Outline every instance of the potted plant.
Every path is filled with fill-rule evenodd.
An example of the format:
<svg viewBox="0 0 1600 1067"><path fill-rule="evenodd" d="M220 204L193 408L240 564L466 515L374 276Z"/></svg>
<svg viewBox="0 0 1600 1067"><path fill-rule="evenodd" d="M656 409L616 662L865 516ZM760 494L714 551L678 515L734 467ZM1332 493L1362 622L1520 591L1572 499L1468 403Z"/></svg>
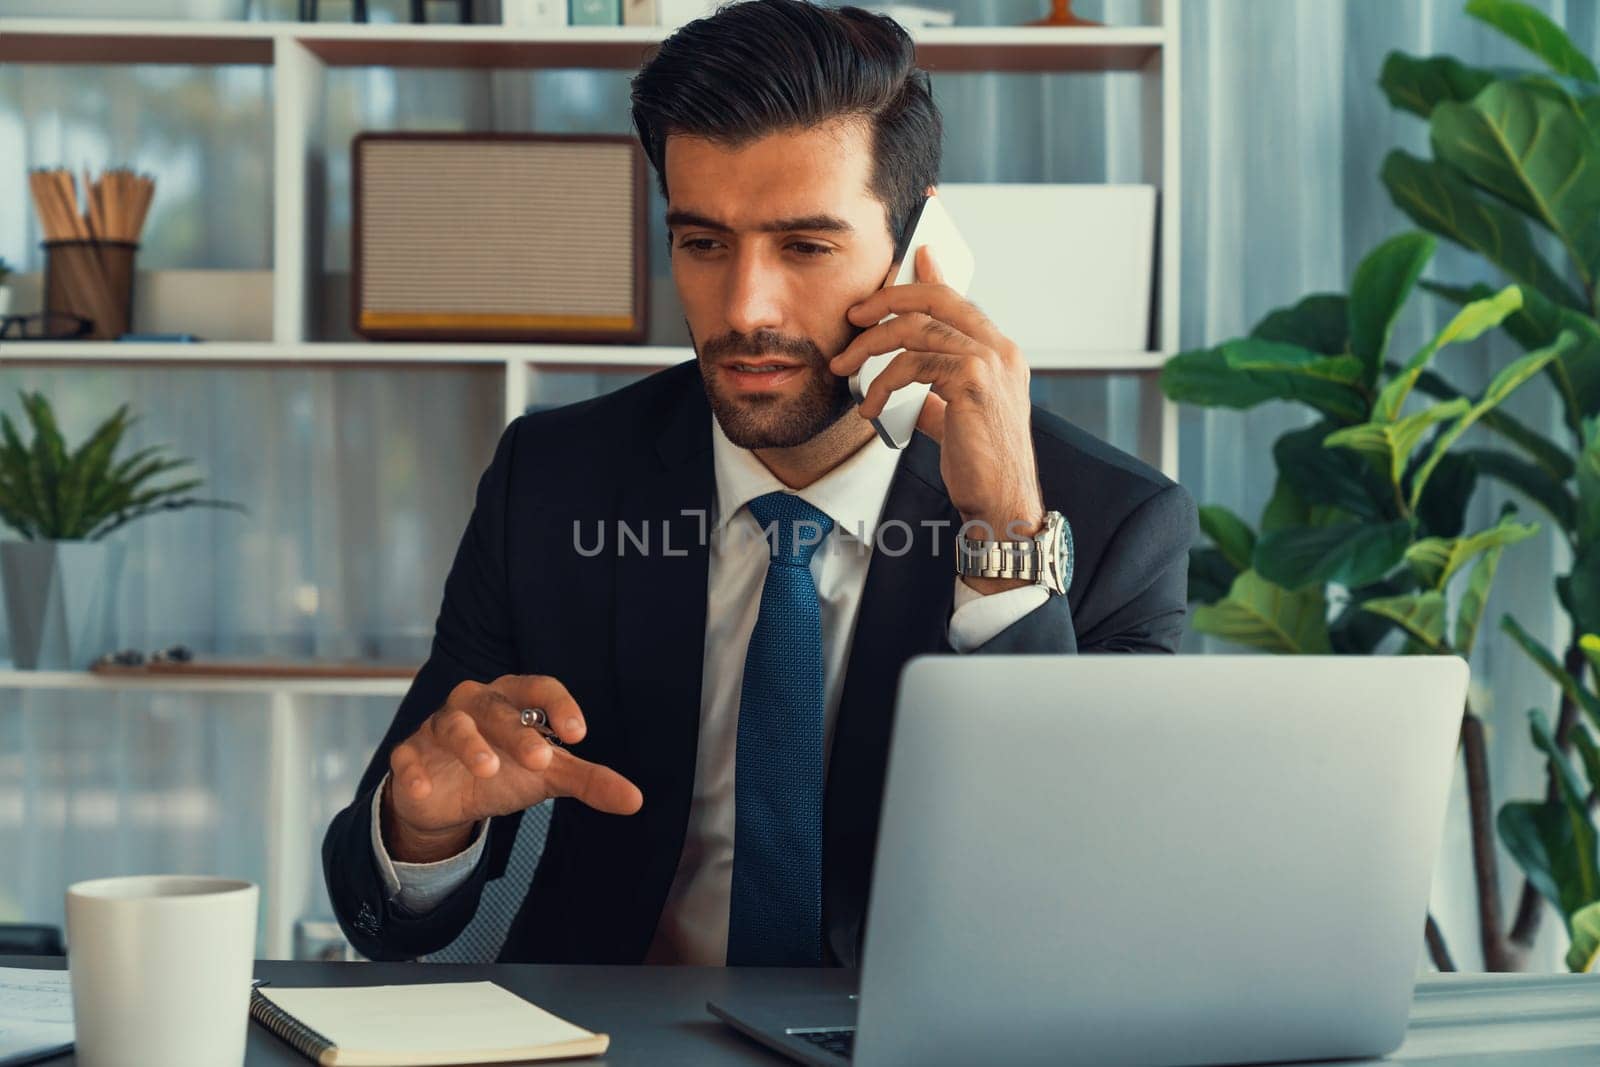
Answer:
<svg viewBox="0 0 1600 1067"><path fill-rule="evenodd" d="M185 495L202 483L193 478L157 486L148 482L191 461L162 455L166 446L150 446L121 459L115 455L126 431L134 423L125 404L97 427L81 445L70 451L43 394L20 392L21 404L32 430L32 440L25 444L8 414L0 413L0 521L21 539L0 541L0 568L14 664L21 669L83 669L111 646L115 605L125 545L105 538L131 521L159 512L202 506L244 510L240 505Z"/></svg>
<svg viewBox="0 0 1600 1067"><path fill-rule="evenodd" d="M1304 404L1315 420L1280 437L1272 449L1277 468L1277 487L1256 526L1218 506L1201 508L1201 526L1211 543L1191 555L1190 592L1195 630L1265 651L1295 654L1470 654L1481 629L1486 602L1503 551L1537 531L1505 512L1488 528L1468 532L1465 517L1479 475L1478 450L1461 448L1462 437L1476 425L1513 440L1532 432L1499 409L1509 395L1572 351L1580 342L1568 329L1502 369L1478 398L1465 397L1431 366L1446 345L1470 342L1524 308L1525 292L1515 284L1467 303L1441 332L1402 362L1390 361L1387 350L1395 319L1436 249L1433 236L1412 231L1388 240L1361 261L1346 294L1315 294L1268 315L1248 336L1175 356L1163 370L1162 387L1170 399L1198 405L1244 408L1275 400ZM1468 700L1460 731L1472 806L1474 864L1481 904L1497 914L1498 891L1483 721ZM1443 936L1430 917L1425 933L1431 956L1442 970L1454 968ZM1508 960L1491 954L1502 942L1485 942L1489 969L1507 970Z"/></svg>
<svg viewBox="0 0 1600 1067"><path fill-rule="evenodd" d="M0 257L0 318L8 314L12 300L12 294L7 282L12 270L3 257Z"/></svg>
<svg viewBox="0 0 1600 1067"><path fill-rule="evenodd" d="M1554 592L1569 621L1563 651L1549 650L1513 619L1502 620L1503 628L1554 682L1554 715L1530 715L1532 739L1548 761L1547 786L1541 799L1506 803L1497 816L1501 840L1527 876L1513 916L1485 913L1486 959L1513 962L1533 944L1547 900L1564 921L1574 946L1567 963L1577 971L1593 968L1600 939L1600 877L1593 793L1600 788L1600 68L1543 12L1514 0L1470 0L1465 11L1533 53L1544 69L1477 69L1448 56L1388 55L1379 81L1391 105L1424 119L1429 136L1430 159L1395 150L1385 160L1381 177L1395 204L1421 227L1478 256L1494 285L1508 279L1519 282L1525 302L1501 327L1527 350L1540 350L1564 332L1577 339L1543 372L1559 403L1562 427L1554 439L1528 431L1503 437L1512 449L1472 454L1478 471L1509 486L1546 513L1570 554L1571 569L1554 579ZM1492 285L1472 278L1421 284L1456 305L1483 298Z"/></svg>

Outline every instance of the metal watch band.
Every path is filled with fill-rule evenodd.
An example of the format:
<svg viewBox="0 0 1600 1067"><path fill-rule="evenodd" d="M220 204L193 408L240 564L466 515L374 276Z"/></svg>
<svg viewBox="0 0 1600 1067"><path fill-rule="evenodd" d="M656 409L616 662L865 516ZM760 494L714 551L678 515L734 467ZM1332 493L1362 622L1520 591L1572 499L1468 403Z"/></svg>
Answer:
<svg viewBox="0 0 1600 1067"><path fill-rule="evenodd" d="M967 576L1005 578L1035 581L1039 578L1038 546L1032 541L1006 542L971 541L961 537L958 541L958 573Z"/></svg>
<svg viewBox="0 0 1600 1067"><path fill-rule="evenodd" d="M1036 583L1056 595L1063 595L1070 585L1074 567L1074 551L1070 526L1059 512L1051 511L1046 514L1044 526L1034 539L1019 541L979 541L958 534L956 545L956 569L958 576L1013 579Z"/></svg>

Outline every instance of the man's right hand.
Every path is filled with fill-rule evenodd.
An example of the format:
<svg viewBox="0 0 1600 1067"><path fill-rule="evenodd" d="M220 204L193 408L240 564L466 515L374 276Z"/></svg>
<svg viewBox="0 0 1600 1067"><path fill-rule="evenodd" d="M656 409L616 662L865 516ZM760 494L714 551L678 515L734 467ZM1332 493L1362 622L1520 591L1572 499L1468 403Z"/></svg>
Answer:
<svg viewBox="0 0 1600 1067"><path fill-rule="evenodd" d="M444 704L390 754L390 780L381 804L383 837L392 858L404 862L433 862L460 853L470 841L473 826L484 818L517 812L554 797L572 797L603 813L632 814L642 807L643 795L633 783L611 769L581 759L547 741L538 730L521 725L522 708L543 708L562 743L576 743L587 733L582 711L561 682L544 675L505 675L486 685L466 680L453 690Z"/></svg>

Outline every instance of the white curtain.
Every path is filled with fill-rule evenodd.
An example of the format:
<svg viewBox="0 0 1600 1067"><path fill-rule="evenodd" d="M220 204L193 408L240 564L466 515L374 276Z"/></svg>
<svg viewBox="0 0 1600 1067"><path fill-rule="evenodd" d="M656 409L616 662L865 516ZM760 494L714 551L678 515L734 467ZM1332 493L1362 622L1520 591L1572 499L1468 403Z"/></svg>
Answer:
<svg viewBox="0 0 1600 1067"><path fill-rule="evenodd" d="M0 407L17 415L17 389L45 391L75 438L124 401L143 417L128 446L167 442L196 461L209 493L245 503L250 514L191 510L130 525L118 643L147 651L182 641L203 654L421 659L447 567L502 419L497 370L0 368ZM1390 111L1375 82L1387 51L1451 52L1470 62L1522 63L1525 57L1462 14L1456 0L1184 0L1182 42L1183 166L1182 343L1189 348L1241 334L1266 312L1314 290L1343 290L1360 255L1405 224L1375 177L1390 146L1426 151L1421 122ZM112 700L0 690L0 920L61 921L63 887L76 877L155 870L217 871L261 879L265 861L264 700L125 695ZM270 268L271 78L269 70L9 65L0 76L0 212L0 255L27 272L42 266L23 176L29 166L130 164L158 175L159 192L140 258L141 268ZM326 339L349 337L340 309L349 252L349 137L361 128L628 132L627 72L474 73L337 69L325 79ZM1138 75L961 75L935 77L948 134L943 181L1139 181ZM1185 412L1181 430L1181 477L1198 498L1256 516L1272 484L1264 442L1296 421L1295 411L1266 409L1246 415ZM314 852L329 814L343 804L393 709L393 700L341 699L319 703L306 783L314 798L304 846ZM1475 663L1492 732L1497 801L1543 787L1520 715L1551 696L1535 672L1499 640L1490 640ZM1128 379L1038 377L1036 399L1126 449L1135 446L1138 386ZM1560 640L1548 576L1562 561L1547 537L1508 553L1490 616L1514 610L1537 636ZM1477 963L1465 826L1456 805L1433 903L1461 965ZM662 250L661 203L652 200L652 341L675 345L686 340ZM532 380L532 403L564 402L620 385L629 376L539 372ZM1013 25L1044 12L1045 0L954 0L959 23ZM1543 4L1591 54L1600 51L1600 21L1591 2ZM1463 384L1481 384L1510 351L1496 339L1448 357ZM1402 351L1439 327L1442 309L1419 295L1395 337ZM1079 13L1121 24L1139 20L1138 0L1080 1ZM1513 404L1524 418L1554 427L1554 399L1531 386ZM1471 258L1442 249L1432 273L1452 280L1483 277ZM306 912L327 913L314 862ZM288 15L277 1L251 7L252 17ZM1538 962L1557 967L1559 946L1550 941ZM1487 517L1499 503L1491 489L1479 504Z"/></svg>

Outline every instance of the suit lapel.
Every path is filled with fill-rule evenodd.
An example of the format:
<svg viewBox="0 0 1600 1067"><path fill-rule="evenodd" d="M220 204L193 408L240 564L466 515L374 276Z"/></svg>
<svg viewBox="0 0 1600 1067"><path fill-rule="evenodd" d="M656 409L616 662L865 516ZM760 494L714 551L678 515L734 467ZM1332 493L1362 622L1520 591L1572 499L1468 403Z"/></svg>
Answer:
<svg viewBox="0 0 1600 1067"><path fill-rule="evenodd" d="M905 661L918 653L948 651L947 630L953 599L954 539L961 520L950 502L939 473L939 448L932 440L918 432L901 460L885 503L859 611L832 743L824 815L824 938L837 962L857 967L865 904L875 844L898 678ZM949 522L941 528L923 524Z"/></svg>
<svg viewBox="0 0 1600 1067"><path fill-rule="evenodd" d="M664 430L619 496L618 519L636 531L648 530L648 551L619 540L615 613L615 668L619 705L627 720L627 772L646 796L644 810L627 820L639 865L628 893L636 903L638 952L641 959L653 933L680 858L693 789L698 744L709 552L705 529L714 506L715 486L711 456L710 413L697 372L666 417Z"/></svg>

